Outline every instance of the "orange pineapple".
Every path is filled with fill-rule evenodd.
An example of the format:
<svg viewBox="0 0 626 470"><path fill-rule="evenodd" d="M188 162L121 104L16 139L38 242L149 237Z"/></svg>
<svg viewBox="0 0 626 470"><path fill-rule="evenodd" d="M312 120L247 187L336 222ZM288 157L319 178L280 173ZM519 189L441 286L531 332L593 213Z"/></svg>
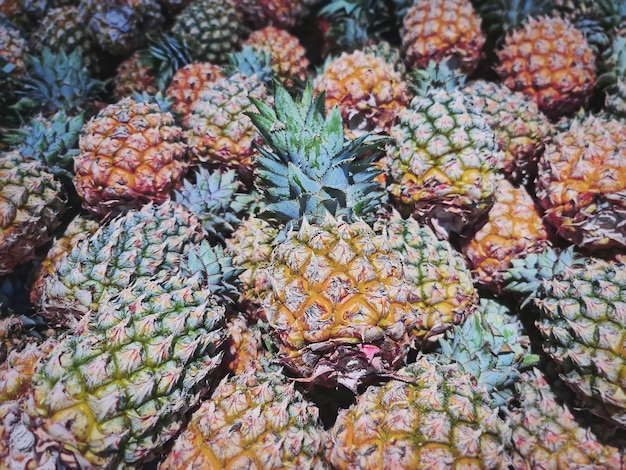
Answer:
<svg viewBox="0 0 626 470"><path fill-rule="evenodd" d="M497 72L506 86L515 91L520 91L534 99L541 110L552 120L573 113L588 101L593 91L596 78L595 54L582 33L565 19L559 17L541 16L537 18L531 17L520 26L508 32L497 54L499 61Z"/></svg>
<svg viewBox="0 0 626 470"><path fill-rule="evenodd" d="M549 243L549 233L542 221L542 216L533 200L523 186L515 187L506 179L499 179L494 195L494 203L489 212L487 222L480 228L463 248L463 252L467 257L475 279L478 283L496 292L501 292L504 285L504 275L511 266L511 259L522 257L529 253L541 252Z"/></svg>
<svg viewBox="0 0 626 470"><path fill-rule="evenodd" d="M338 57L326 63L323 69L314 80L314 93L325 92L325 107L328 112L335 106L339 107L344 123L344 129L348 138L352 139L365 133L388 133L395 120L397 113L408 103L407 86L399 72L395 70L394 64L374 54L357 50L351 53L344 52Z"/></svg>
<svg viewBox="0 0 626 470"><path fill-rule="evenodd" d="M282 83L289 87L294 86L294 79L300 82L305 82L308 68L310 64L306 55L306 51L297 37L289 33L288 31L271 26L268 26L259 30L253 31L243 45L247 45L253 48L265 51L270 55L271 59L270 65L276 76Z"/></svg>
<svg viewBox="0 0 626 470"><path fill-rule="evenodd" d="M117 68L113 80L114 85L113 94L114 98L119 101L124 98L132 96L134 92L153 94L157 93L156 78L155 71L149 66L141 61L141 55L139 51L136 51L120 63Z"/></svg>
<svg viewBox="0 0 626 470"><path fill-rule="evenodd" d="M106 107L87 123L83 129L79 141L80 154L75 157L75 174L74 181L78 195L82 198L84 208L98 216L106 216L117 210L140 206L149 201L162 202L170 197L174 188L179 184L187 168L187 148L183 141L182 129L175 125L173 115L169 112L165 101L158 102L147 97L139 101L128 97Z"/></svg>
<svg viewBox="0 0 626 470"><path fill-rule="evenodd" d="M403 16L403 23L400 33L403 47L408 65L418 68L426 68L430 61L441 62L449 59L448 64L466 73L473 71L479 62L481 50L485 42L485 37L481 29L481 18L477 14L469 0L416 0Z"/></svg>

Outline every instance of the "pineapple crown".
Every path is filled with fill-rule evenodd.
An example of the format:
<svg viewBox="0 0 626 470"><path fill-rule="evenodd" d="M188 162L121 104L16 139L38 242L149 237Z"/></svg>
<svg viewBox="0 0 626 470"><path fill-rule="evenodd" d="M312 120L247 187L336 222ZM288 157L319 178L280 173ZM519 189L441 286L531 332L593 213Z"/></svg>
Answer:
<svg viewBox="0 0 626 470"><path fill-rule="evenodd" d="M182 274L190 277L198 275L202 284L214 295L220 300L227 304L232 304L239 295L239 289L240 281L238 277L244 269L232 265L232 256L226 254L223 248L219 245L212 246L207 240L202 240L199 245L194 246L190 249L186 260L182 260L180 266Z"/></svg>
<svg viewBox="0 0 626 470"><path fill-rule="evenodd" d="M163 91L167 88L175 72L186 65L191 64L194 60L193 53L184 38L176 37L166 34L162 34L156 37L148 37L148 46L140 51L140 61L154 71L158 88Z"/></svg>
<svg viewBox="0 0 626 470"><path fill-rule="evenodd" d="M451 92L460 87L464 86L467 76L455 68L451 60L437 62L431 60L425 69L418 68L412 69L408 75L410 86L418 96L426 96L431 88L443 88L448 91Z"/></svg>
<svg viewBox="0 0 626 470"><path fill-rule="evenodd" d="M224 70L227 75L231 75L235 73L240 73L247 76L256 76L258 81L270 85L273 77L273 71L271 67L271 54L267 51L255 48L249 45L244 45L240 51L229 53L228 58L229 64L224 67Z"/></svg>
<svg viewBox="0 0 626 470"><path fill-rule="evenodd" d="M104 90L104 83L89 76L83 61L81 48L74 49L69 55L62 51L53 52L48 48L44 48L39 56L29 56L29 71L23 79L22 88L19 92L22 97L14 106L18 111L38 111L46 113L52 113L62 110L72 114L80 113L92 98Z"/></svg>
<svg viewBox="0 0 626 470"><path fill-rule="evenodd" d="M602 57L601 66L605 71L599 75L596 82L596 86L609 92L615 92L616 87L618 80L626 80L626 36L616 36L612 42L611 47L606 50Z"/></svg>
<svg viewBox="0 0 626 470"><path fill-rule="evenodd" d="M380 172L374 162L387 138L365 134L352 141L345 141L342 117L339 109L335 106L326 117L325 112L325 96L323 92L314 97L312 84L308 82L299 99L295 100L283 86L276 82L274 97L275 109L265 103L251 98L260 113L247 113L261 134L266 146L259 146L260 155L257 159L256 183L269 202L266 212L287 224L286 228L297 226L304 217L314 224L323 220L329 213L335 217L342 216L348 221L374 213L386 194L376 179Z"/></svg>
<svg viewBox="0 0 626 470"><path fill-rule="evenodd" d="M224 240L230 233L234 231L241 221L240 217L244 212L249 213L254 201L254 196L241 192L242 184L237 178L236 170L215 170L210 173L207 169L200 167L193 174L195 182L184 180L182 190L175 190L174 197L175 201L180 203L187 207L197 215L208 234L220 240Z"/></svg>
<svg viewBox="0 0 626 470"><path fill-rule="evenodd" d="M517 316L513 315L507 307L494 300L482 298L479 309L468 316L461 326L455 325L453 330L449 330L443 338L439 340L442 355L449 361L459 364L465 372L473 375L489 394L496 405L502 407L512 398L512 385L519 376L519 371L538 362L540 356L529 353L530 341L523 331L523 327Z"/></svg>
<svg viewBox="0 0 626 470"><path fill-rule="evenodd" d="M139 103L149 103L156 104L159 108L161 112L172 112L173 103L171 97L167 95L165 95L160 91L153 95L144 91L135 91L132 96L133 100Z"/></svg>
<svg viewBox="0 0 626 470"><path fill-rule="evenodd" d="M4 142L17 147L20 154L25 157L33 157L42 161L55 175L73 177L74 156L78 154L78 144L79 134L84 122L84 117L82 113L72 117L67 115L63 109L47 119L40 115L33 117L25 128L16 129L5 137Z"/></svg>

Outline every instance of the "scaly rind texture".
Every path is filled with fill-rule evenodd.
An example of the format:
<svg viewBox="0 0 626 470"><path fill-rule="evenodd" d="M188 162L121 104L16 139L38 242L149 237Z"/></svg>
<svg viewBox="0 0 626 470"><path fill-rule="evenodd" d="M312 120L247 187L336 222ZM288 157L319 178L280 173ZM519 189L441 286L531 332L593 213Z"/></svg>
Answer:
<svg viewBox="0 0 626 470"><path fill-rule="evenodd" d="M533 301L541 312L537 325L544 339L543 348L558 365L563 379L579 396L584 406L617 426L626 427L626 328L626 267L624 263L574 255L572 247L558 255L553 249L540 254L528 255L525 259L513 261L513 267L509 270L510 290L529 294L526 301Z"/></svg>
<svg viewBox="0 0 626 470"><path fill-rule="evenodd" d="M544 156L540 159L536 190L537 196L546 213L545 220L555 227L558 234L576 245L591 250L626 247L626 151L626 124L613 119L608 120L591 115L582 121L574 120L569 129L558 133L548 142Z"/></svg>
<svg viewBox="0 0 626 470"><path fill-rule="evenodd" d="M478 306L478 294L473 284L472 278L463 258L451 245L448 241L438 239L433 230L410 217L404 219L395 212L391 219L382 223L382 228L386 233L392 248L404 258L404 276L413 287L413 292L417 297L413 304L415 308L414 313L417 321L409 326L410 335L418 341L433 340L454 325L462 323Z"/></svg>
<svg viewBox="0 0 626 470"><path fill-rule="evenodd" d="M191 114L191 110L200 93L207 84L219 78L224 78L223 67L209 62L194 62L184 66L175 72L166 90L166 95L172 99L172 110L180 120L185 128L189 128L189 118Z"/></svg>
<svg viewBox="0 0 626 470"><path fill-rule="evenodd" d="M390 134L393 140L387 147L387 155L384 162L390 181L388 189L397 200L411 208L418 219L430 221L440 232L461 232L491 207L496 180L496 170L502 157L493 131L468 94L456 89L449 90L444 87L433 86L428 88L423 95L415 97L408 106L399 112L397 122L391 129Z"/></svg>
<svg viewBox="0 0 626 470"><path fill-rule="evenodd" d="M330 460L335 469L342 470L352 468L371 470L383 468L429 469L448 468L474 468L500 470L506 468L510 461L504 447L510 438L510 431L493 406L483 388L475 386L473 375L460 372L454 364L440 364L423 356L415 362L401 369L395 374L398 378L381 385L371 386L362 394L358 396L355 405L341 411L331 430L332 444L330 451Z"/></svg>
<svg viewBox="0 0 626 470"><path fill-rule="evenodd" d="M236 9L234 0L200 0L190 2L176 17L170 32L187 43L196 61L208 62L220 65L228 62L228 54L240 48L244 34L244 30L240 16Z"/></svg>
<svg viewBox="0 0 626 470"><path fill-rule="evenodd" d="M113 79L113 86L112 94L115 100L121 100L126 97L132 96L137 92L141 93L144 92L151 94L155 94L159 91L157 86L156 71L142 61L141 53L136 51L121 62L116 69Z"/></svg>
<svg viewBox="0 0 626 470"><path fill-rule="evenodd" d="M537 162L544 150L544 141L551 131L551 127L545 115L539 111L536 103L527 96L519 92L514 92L505 86L497 83L484 80L476 80L463 87L463 91L471 95L474 103L481 111L487 122L494 131L499 147L504 154L499 167L513 182L528 181L532 180L536 173Z"/></svg>
<svg viewBox="0 0 626 470"><path fill-rule="evenodd" d="M255 78L237 73L229 77L218 78L200 92L192 107L185 133L192 157L196 160L214 167L231 168L236 170L240 175L249 178L253 171L253 159L258 153L253 144L261 144L261 138L249 117L244 114L255 109L250 97L272 104L272 97L267 95L266 86Z"/></svg>
<svg viewBox="0 0 626 470"><path fill-rule="evenodd" d="M32 425L57 442L65 453L73 455L83 468L115 468L123 464L138 464L152 456L179 431L185 421L185 413L197 404L206 390L208 377L220 364L222 357L221 346L225 336L223 307L218 306L209 290L194 277L173 276L154 280L141 277L84 317L74 331L65 337L37 367L32 384L33 392L27 405Z"/></svg>
<svg viewBox="0 0 626 470"><path fill-rule="evenodd" d="M532 198L523 186L515 187L507 179L502 179L497 182L493 205L489 211L486 222L463 247L462 251L466 255L475 280L480 284L497 293L501 293L506 283L504 277L513 259L521 258L530 253L537 253L543 251L549 244L549 233L543 221L541 212Z"/></svg>
<svg viewBox="0 0 626 470"><path fill-rule="evenodd" d="M21 156L18 149L0 156L0 276L9 273L19 264L34 259L36 249L48 242L52 236L52 231L59 225L61 216L66 209L67 195L62 183L39 161Z"/></svg>
<svg viewBox="0 0 626 470"><path fill-rule="evenodd" d="M169 198L187 170L187 148L184 142L182 129L175 125L173 115L160 107L157 102L140 101L127 97L116 103L107 106L84 126L79 142L80 153L75 160L74 167L76 175L74 181L78 194L82 199L84 208L99 216L105 216L113 211L137 207L149 201L160 203Z"/></svg>
<svg viewBox="0 0 626 470"><path fill-rule="evenodd" d="M285 30L277 28L273 26L268 26L252 32L243 44L243 46L247 46L267 52L271 59L270 63L273 71L276 76L284 85L291 88L294 84L294 79L300 82L305 82L310 64L306 54L306 50L300 43L299 39Z"/></svg>
<svg viewBox="0 0 626 470"><path fill-rule="evenodd" d="M400 33L405 56L408 64L416 68L425 68L430 61L440 62L447 61L454 67L468 74L474 70L480 58L480 53L486 38L481 29L481 19L476 13L470 1L466 0L418 0L405 13Z"/></svg>
<svg viewBox="0 0 626 470"><path fill-rule="evenodd" d="M375 134L388 134L399 112L408 102L407 86L400 74L394 69L394 65L371 53L357 50L351 53L344 53L325 64L322 70L315 78L314 85L316 94L325 91L325 106L329 113L335 105L339 107L344 123L346 135L352 139L369 132Z"/></svg>
<svg viewBox="0 0 626 470"><path fill-rule="evenodd" d="M183 256L202 239L204 233L198 219L180 204L168 200L160 206L149 204L138 210L129 211L125 216L118 217L78 244L58 261L56 271L47 273L43 277L41 296L35 304L53 325L68 326L90 310L96 310L104 298L128 286L134 278L148 278L177 269Z"/></svg>
<svg viewBox="0 0 626 470"><path fill-rule="evenodd" d="M537 18L531 17L521 26L508 33L502 46L497 52L499 63L497 71L505 85L515 91L519 91L533 98L541 111L553 119L572 113L587 102L593 91L596 78L595 54L588 44L582 33L566 20L559 17L541 16Z"/></svg>
<svg viewBox="0 0 626 470"><path fill-rule="evenodd" d="M552 390L544 375L538 368L523 374L516 387L519 404L511 410L508 420L512 429L513 461L515 470L533 470L539 468L546 470L617 470L626 468L626 455L624 451L604 443L572 413L570 406L562 403Z"/></svg>
<svg viewBox="0 0 626 470"><path fill-rule="evenodd" d="M223 379L212 394L192 416L190 423L177 439L170 453L160 465L161 470L176 468L200 468L210 470L218 470L228 468L239 468L321 470L331 468L325 459L327 440L327 435L319 418L319 410L313 403L309 402L281 372L265 370L250 370L234 376L229 376Z"/></svg>
<svg viewBox="0 0 626 470"><path fill-rule="evenodd" d="M340 383L355 392L359 384L400 367L411 343L407 330L419 323L420 310L413 316L411 302L416 299L412 285L405 280L403 259L400 253L394 252L386 236L376 234L363 220L349 223L329 215L323 222L311 226L305 219L299 231L289 231L284 241L275 247L267 273L272 292L262 300L272 337L279 349L279 359L302 378L330 387Z"/></svg>
<svg viewBox="0 0 626 470"><path fill-rule="evenodd" d="M14 69L10 74L17 78L26 71L26 64L25 59L27 51L27 45L26 40L21 32L11 23L3 20L0 24L0 56L4 58L8 63L13 65Z"/></svg>

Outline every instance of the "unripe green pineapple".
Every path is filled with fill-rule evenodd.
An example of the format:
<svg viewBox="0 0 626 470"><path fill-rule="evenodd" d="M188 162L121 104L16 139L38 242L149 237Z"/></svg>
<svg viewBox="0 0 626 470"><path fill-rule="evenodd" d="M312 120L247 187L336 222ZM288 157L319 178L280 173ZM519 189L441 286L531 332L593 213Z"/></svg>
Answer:
<svg viewBox="0 0 626 470"><path fill-rule="evenodd" d="M225 338L224 311L200 274L187 275L179 271L156 278L139 277L85 315L74 330L62 340L38 366L32 381L32 392L27 405L31 426L56 443L73 467L118 468L123 465L138 465L154 456L183 427L187 411L196 405L207 388L211 374L220 364L222 357L221 346Z"/></svg>
<svg viewBox="0 0 626 470"><path fill-rule="evenodd" d="M140 210L132 210L103 226L92 235L76 245L57 261L55 270L45 272L38 282L36 291L39 295L32 294L31 300L47 319L51 325L68 327L90 311L98 309L101 303L136 279L163 276L178 266L182 257L196 244L202 240L204 233L198 218L183 206L172 201L168 201L159 206L148 204Z"/></svg>
<svg viewBox="0 0 626 470"><path fill-rule="evenodd" d="M581 405L616 426L626 428L626 322L624 298L626 290L626 265L620 262L576 255L572 247L558 253L552 248L540 254L532 254L523 259L513 260L513 266L508 273L508 290L526 295L525 303L532 303L540 314L536 324L543 339L542 348L555 362L564 381L577 395Z"/></svg>

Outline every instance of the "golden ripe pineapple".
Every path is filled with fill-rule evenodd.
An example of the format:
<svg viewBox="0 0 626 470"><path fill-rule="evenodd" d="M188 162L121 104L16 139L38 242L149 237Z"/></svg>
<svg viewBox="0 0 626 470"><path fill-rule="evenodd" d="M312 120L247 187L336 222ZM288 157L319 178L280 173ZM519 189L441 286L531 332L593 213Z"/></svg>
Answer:
<svg viewBox="0 0 626 470"><path fill-rule="evenodd" d="M546 221L556 229L558 235L587 250L600 250L626 247L626 227L623 222L626 215L626 204L623 196L626 189L626 125L614 119L590 116L580 120L574 120L568 130L556 133L547 145L543 156L540 160L536 189L537 196L546 213Z"/></svg>
<svg viewBox="0 0 626 470"><path fill-rule="evenodd" d="M400 33L405 57L408 65L417 68L426 68L430 61L439 62L446 61L455 68L467 73L472 72L476 67L480 59L481 50L485 42L485 37L481 29L481 18L475 11L470 0L417 0L404 12L403 23Z"/></svg>
<svg viewBox="0 0 626 470"><path fill-rule="evenodd" d="M173 115L168 110L169 104L164 100L154 99L145 95L137 98L127 97L116 103L109 105L102 110L84 126L79 142L80 152L74 163L76 189L83 202L83 207L99 217L103 217L126 208L138 207L150 201L161 203L170 197L187 170L187 147L184 142L182 129L175 124Z"/></svg>
<svg viewBox="0 0 626 470"><path fill-rule="evenodd" d="M513 90L522 92L535 100L540 110L552 119L572 114L588 101L593 91L596 79L596 70L595 55L583 34L565 19L554 16L531 17L520 26L509 31L497 52L499 63L496 70L505 85Z"/></svg>
<svg viewBox="0 0 626 470"><path fill-rule="evenodd" d="M549 232L543 222L541 213L532 198L523 186L515 187L507 179L499 179L494 195L494 202L487 216L487 220L463 247L462 251L466 255L475 278L476 282L496 292L501 292L504 286L504 277L507 271L511 266L512 259L520 258L532 253L543 251L549 243Z"/></svg>
<svg viewBox="0 0 626 470"><path fill-rule="evenodd" d="M350 53L344 52L340 56L328 61L314 80L315 93L325 92L326 111L330 111L335 105L341 110L346 137L354 138L366 133L388 133L398 114L408 101L407 85L399 72L395 70L394 65L374 53L357 50Z"/></svg>

